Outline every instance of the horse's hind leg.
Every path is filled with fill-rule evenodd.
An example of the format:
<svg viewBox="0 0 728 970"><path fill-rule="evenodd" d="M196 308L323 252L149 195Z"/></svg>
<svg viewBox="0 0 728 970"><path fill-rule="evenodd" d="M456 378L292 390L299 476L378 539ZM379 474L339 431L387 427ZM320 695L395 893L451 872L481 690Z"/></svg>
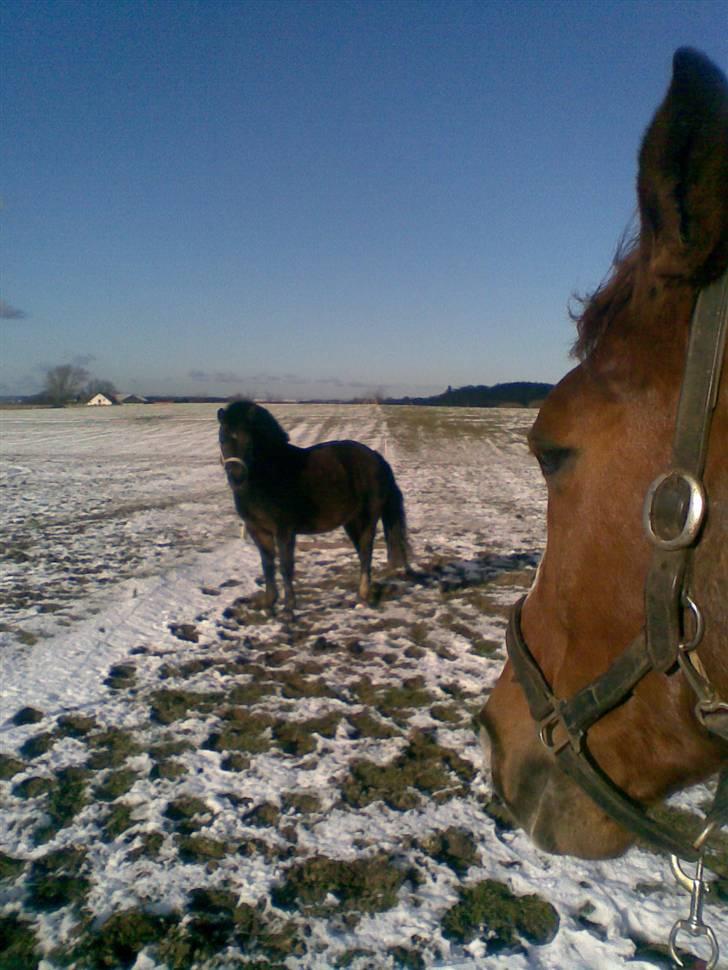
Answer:
<svg viewBox="0 0 728 970"><path fill-rule="evenodd" d="M287 610L293 611L295 607L295 594L293 586L296 536L294 532L280 531L276 537L281 574L284 588L284 603Z"/></svg>
<svg viewBox="0 0 728 970"><path fill-rule="evenodd" d="M371 563L377 522L375 518L362 526L360 522L346 524L345 529L357 551L360 565L360 574L358 594L359 600L364 603L369 603L371 594Z"/></svg>

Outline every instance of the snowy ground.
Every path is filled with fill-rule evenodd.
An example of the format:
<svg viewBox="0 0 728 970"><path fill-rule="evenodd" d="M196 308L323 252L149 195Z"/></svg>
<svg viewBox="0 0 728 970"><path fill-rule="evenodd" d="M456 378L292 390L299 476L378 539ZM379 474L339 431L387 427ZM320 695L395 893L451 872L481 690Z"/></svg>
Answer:
<svg viewBox="0 0 728 970"><path fill-rule="evenodd" d="M414 558L421 582L382 581L377 606L355 609L356 562L343 532L298 542L297 569L298 613L291 624L264 616L249 603L260 571L256 550L242 541L217 455L215 407L176 405L81 410L1 411L0 729L0 967L271 968L603 968L668 966L663 950L673 922L688 913L688 898L671 881L666 860L637 848L616 862L587 863L540 854L497 810L482 772L472 721L502 665L506 607L530 584L544 541L544 490L523 441L533 413L514 411L279 405L271 408L298 445L336 437L356 437L386 455L405 495ZM706 918L728 953L728 895L724 881L706 907ZM704 786L676 799L682 809L694 810L707 798ZM381 541L375 554L375 577L383 578Z"/></svg>

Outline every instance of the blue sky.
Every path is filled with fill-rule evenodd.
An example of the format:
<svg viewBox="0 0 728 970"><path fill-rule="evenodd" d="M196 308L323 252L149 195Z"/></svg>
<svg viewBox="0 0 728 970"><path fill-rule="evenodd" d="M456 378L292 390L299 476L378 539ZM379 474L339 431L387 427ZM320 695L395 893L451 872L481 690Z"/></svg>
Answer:
<svg viewBox="0 0 728 970"><path fill-rule="evenodd" d="M696 46L728 69L728 0L619 0L615 2L337 2L101 2L0 0L0 97L2 101L0 394L31 393L41 388L46 367L76 361L124 391L301 397L431 393L447 386L523 379L555 381L568 369L573 329L566 312L570 294L594 289L608 269L615 246L634 213L636 158L640 137L669 83L672 52L680 45Z"/></svg>

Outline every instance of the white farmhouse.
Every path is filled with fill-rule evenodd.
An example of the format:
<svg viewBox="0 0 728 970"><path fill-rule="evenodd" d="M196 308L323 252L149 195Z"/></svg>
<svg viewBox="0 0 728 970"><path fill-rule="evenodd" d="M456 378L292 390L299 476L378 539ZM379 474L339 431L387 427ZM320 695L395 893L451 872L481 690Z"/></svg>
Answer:
<svg viewBox="0 0 728 970"><path fill-rule="evenodd" d="M113 403L108 397L101 393L97 393L87 402L87 406L111 406Z"/></svg>

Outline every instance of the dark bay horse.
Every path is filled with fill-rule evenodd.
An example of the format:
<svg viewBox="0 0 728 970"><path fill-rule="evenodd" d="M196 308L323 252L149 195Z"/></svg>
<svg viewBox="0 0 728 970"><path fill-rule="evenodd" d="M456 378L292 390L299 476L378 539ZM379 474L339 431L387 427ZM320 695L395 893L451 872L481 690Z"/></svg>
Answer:
<svg viewBox="0 0 728 970"><path fill-rule="evenodd" d="M321 534L343 526L358 554L360 566L359 599L367 603L371 592L371 561L378 520L383 522L389 568L408 568L407 532L403 498L389 464L379 453L358 442L348 440L324 442L305 449L289 444L289 437L268 410L248 400L239 400L218 411L221 456L238 513L259 550L265 579L264 605L272 609L278 597L275 575L275 559L277 553L284 587L284 604L289 611L295 607L293 584L296 534Z"/></svg>
<svg viewBox="0 0 728 970"><path fill-rule="evenodd" d="M609 278L583 306L574 353L579 363L549 394L530 433L528 442L548 485L547 545L532 589L512 615L507 640L509 659L481 715L488 736L493 784L517 820L542 849L589 859L620 855L637 836L677 853L677 835L651 824L649 808L673 792L722 771L717 794L724 799L728 785L728 372L721 379L728 296L728 87L724 74L701 53L682 48L674 55L672 83L644 136L638 160L639 237L618 255ZM707 825L682 858L691 858L726 819L717 798Z"/></svg>

